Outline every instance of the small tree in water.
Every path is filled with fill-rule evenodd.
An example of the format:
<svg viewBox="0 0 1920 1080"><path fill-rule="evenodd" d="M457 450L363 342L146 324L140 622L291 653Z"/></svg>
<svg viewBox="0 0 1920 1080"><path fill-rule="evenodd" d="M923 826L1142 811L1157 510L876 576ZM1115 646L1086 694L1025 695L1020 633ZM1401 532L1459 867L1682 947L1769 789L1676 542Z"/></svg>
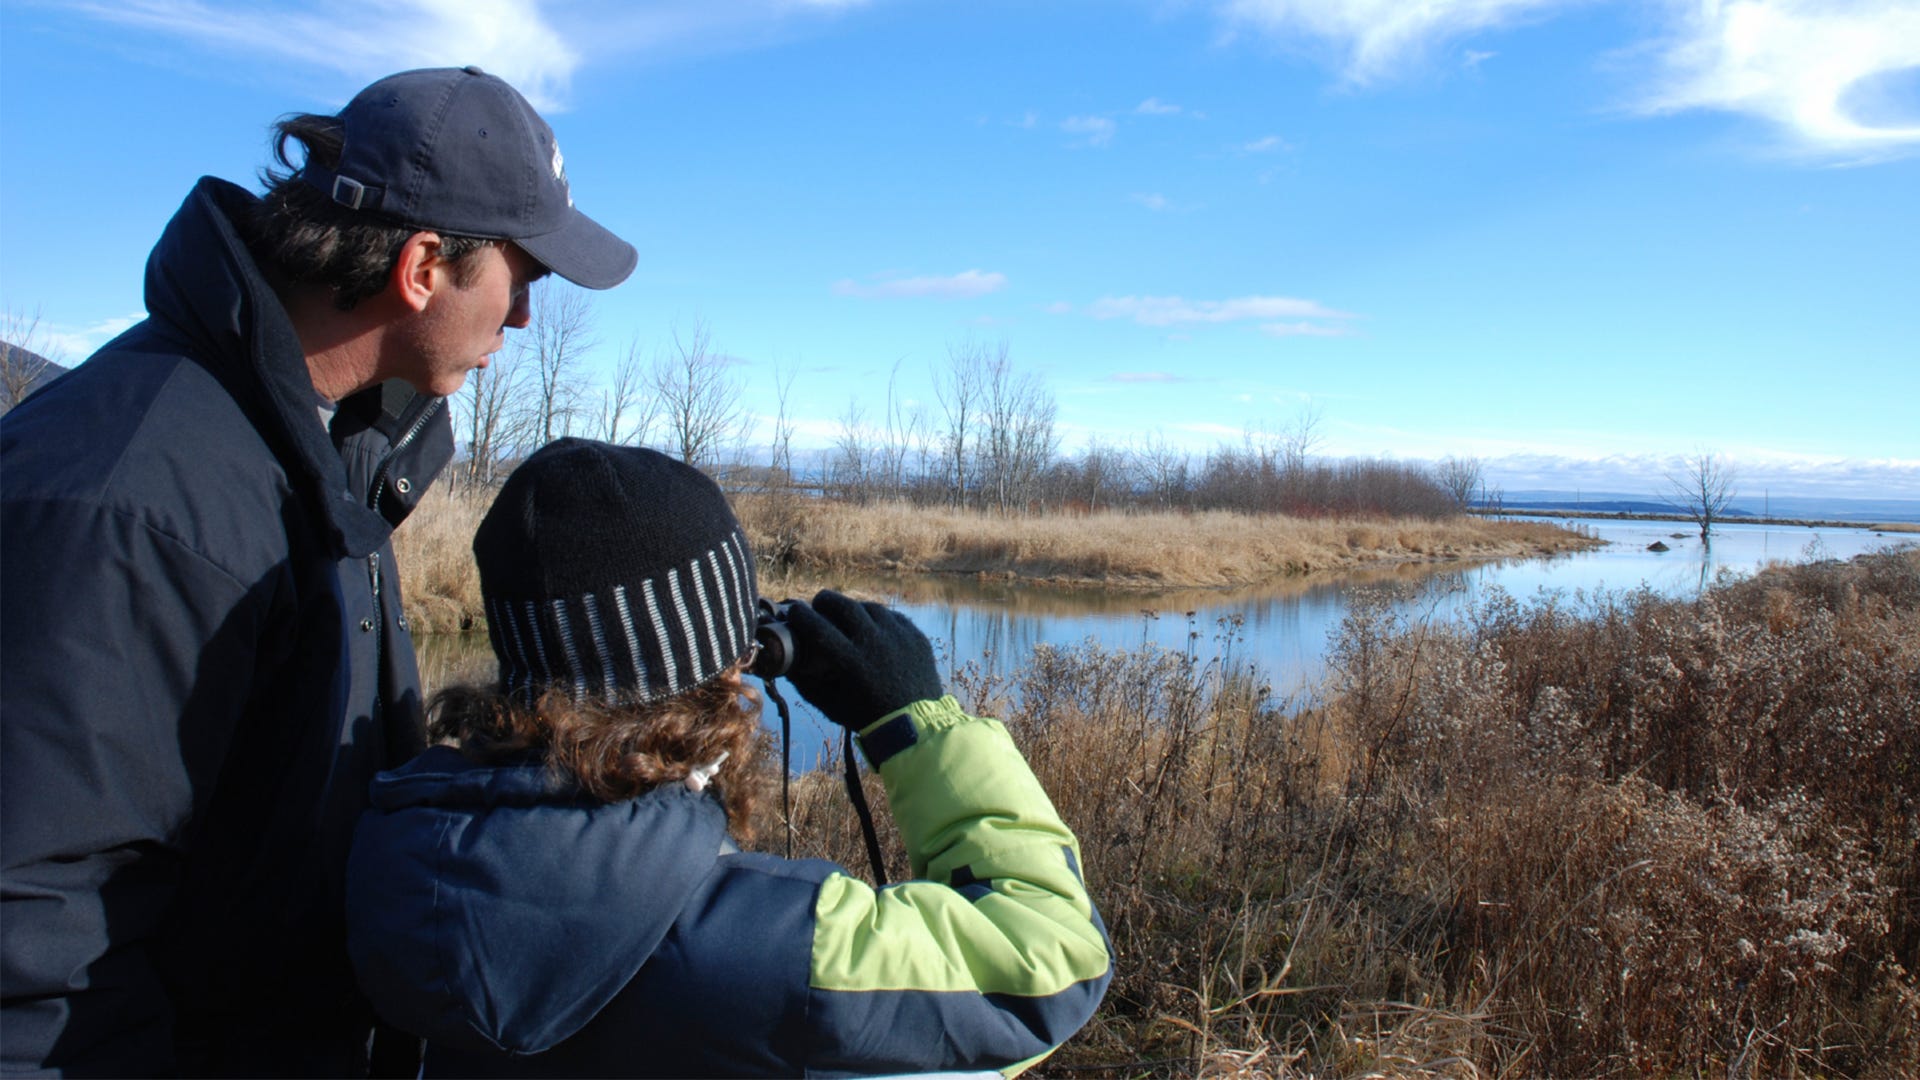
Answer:
<svg viewBox="0 0 1920 1080"><path fill-rule="evenodd" d="M1723 517L1737 493L1735 485L1736 469L1720 455L1709 451L1699 450L1683 461L1679 473L1668 473L1669 499L1680 512L1699 525L1702 542L1709 542L1712 524Z"/></svg>

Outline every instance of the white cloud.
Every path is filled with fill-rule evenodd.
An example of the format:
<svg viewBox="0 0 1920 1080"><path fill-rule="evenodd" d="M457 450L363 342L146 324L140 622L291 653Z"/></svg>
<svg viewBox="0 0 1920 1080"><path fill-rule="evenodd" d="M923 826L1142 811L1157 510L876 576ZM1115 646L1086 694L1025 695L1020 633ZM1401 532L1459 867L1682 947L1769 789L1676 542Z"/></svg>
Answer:
<svg viewBox="0 0 1920 1080"><path fill-rule="evenodd" d="M867 299L928 298L935 299L963 299L979 297L999 290L1005 286L1007 280L1004 274L971 269L954 275L902 277L887 278L862 284L847 278L835 283L831 290L837 295Z"/></svg>
<svg viewBox="0 0 1920 1080"><path fill-rule="evenodd" d="M1350 319L1352 314L1331 309L1313 300L1274 296L1252 296L1219 301L1189 300L1176 296L1103 297L1088 306L1086 313L1096 319L1126 318L1144 326L1167 326L1197 323L1222 323L1251 320L1294 319Z"/></svg>
<svg viewBox="0 0 1920 1080"><path fill-rule="evenodd" d="M1244 144L1240 147L1241 151L1247 153L1264 153L1290 149L1289 145L1277 135L1268 135Z"/></svg>
<svg viewBox="0 0 1920 1080"><path fill-rule="evenodd" d="M1131 201L1157 212L1167 210L1170 205L1169 200L1164 195L1157 193L1135 193L1129 197Z"/></svg>
<svg viewBox="0 0 1920 1080"><path fill-rule="evenodd" d="M1177 383L1189 381L1185 377L1165 372L1120 372L1109 377L1111 381L1123 383Z"/></svg>
<svg viewBox="0 0 1920 1080"><path fill-rule="evenodd" d="M1462 60L1462 66L1470 69L1476 68L1486 61L1495 57L1498 53L1491 51L1469 50L1464 53Z"/></svg>
<svg viewBox="0 0 1920 1080"><path fill-rule="evenodd" d="M1115 122L1110 118L1095 116L1070 117L1062 121L1060 125L1061 130L1082 137L1080 145L1103 147L1110 143L1115 131Z"/></svg>
<svg viewBox="0 0 1920 1080"><path fill-rule="evenodd" d="M1151 97L1141 102L1136 108L1134 112L1145 115L1177 115L1183 111L1180 106L1161 102L1158 98Z"/></svg>
<svg viewBox="0 0 1920 1080"><path fill-rule="evenodd" d="M404 68L476 64L508 80L542 111L562 105L572 74L581 62L579 55L546 20L534 0L399 0L373 5L326 0L267 5L216 0L119 0L113 3L83 2L75 9L91 17L191 41L218 51L273 58L343 74L362 82Z"/></svg>
<svg viewBox="0 0 1920 1080"><path fill-rule="evenodd" d="M1620 54L1653 65L1629 105L1638 112L1661 113L1706 109L1751 115L1778 126L1799 149L1815 154L1865 160L1920 148L1920 111L1913 102L1891 103L1893 118L1877 115L1877 81L1920 66L1920 5L1911 0L1642 0L1643 22L1656 28L1651 40L1626 43ZM1252 28L1284 43L1313 42L1338 52L1344 82L1362 87L1399 77L1447 42L1588 6L1595 0L1221 0L1218 11L1231 26ZM1464 66L1475 67L1496 54L1471 48L1464 53Z"/></svg>
<svg viewBox="0 0 1920 1080"><path fill-rule="evenodd" d="M145 311L104 319L84 327L40 323L33 341L23 343L46 358L66 367L71 367L87 358L102 345L145 318Z"/></svg>
<svg viewBox="0 0 1920 1080"><path fill-rule="evenodd" d="M1911 102L1904 121L1877 124L1860 115L1861 99L1876 78L1920 66L1920 6L1908 0L1843 0L1716 0L1674 7L1677 24L1663 51L1661 79L1637 105L1650 113L1702 108L1748 113L1780 125L1803 149L1819 153L1870 157L1920 145L1920 111Z"/></svg>
<svg viewBox="0 0 1920 1080"><path fill-rule="evenodd" d="M1793 455L1773 453L1738 453L1728 455L1735 469L1739 504L1753 510L1767 497L1829 497L1883 499L1920 499L1920 460L1892 458L1862 459L1822 455ZM1512 490L1537 489L1657 495L1667 491L1667 477L1680 469L1680 458L1672 455L1571 450L1550 452L1516 450L1482 458L1490 479Z"/></svg>
<svg viewBox="0 0 1920 1080"><path fill-rule="evenodd" d="M1416 4L1400 0L1225 0L1220 9L1230 23L1247 25L1284 39L1306 36L1344 51L1344 77L1350 82L1361 86L1397 76L1408 66L1419 62L1437 43L1579 4L1584 0L1424 0Z"/></svg>
<svg viewBox="0 0 1920 1080"><path fill-rule="evenodd" d="M1300 322L1263 324L1260 328L1261 332L1269 336L1279 337L1302 336L1333 337L1347 336L1349 332L1348 328L1342 325L1323 323Z"/></svg>
<svg viewBox="0 0 1920 1080"><path fill-rule="evenodd" d="M1072 309L1071 304L1065 301L1055 301L1045 306L1043 310L1049 314L1061 315L1071 313Z"/></svg>

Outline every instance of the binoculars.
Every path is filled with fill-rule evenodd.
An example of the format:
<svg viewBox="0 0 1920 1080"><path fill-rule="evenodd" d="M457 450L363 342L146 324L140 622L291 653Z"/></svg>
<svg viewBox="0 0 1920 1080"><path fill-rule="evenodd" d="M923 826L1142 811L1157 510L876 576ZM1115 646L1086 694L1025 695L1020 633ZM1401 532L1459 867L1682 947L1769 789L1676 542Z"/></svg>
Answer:
<svg viewBox="0 0 1920 1080"><path fill-rule="evenodd" d="M748 672L765 682L786 674L791 669L794 655L794 642L786 617L791 604L787 602L774 603L762 597L757 603L755 638L758 648Z"/></svg>

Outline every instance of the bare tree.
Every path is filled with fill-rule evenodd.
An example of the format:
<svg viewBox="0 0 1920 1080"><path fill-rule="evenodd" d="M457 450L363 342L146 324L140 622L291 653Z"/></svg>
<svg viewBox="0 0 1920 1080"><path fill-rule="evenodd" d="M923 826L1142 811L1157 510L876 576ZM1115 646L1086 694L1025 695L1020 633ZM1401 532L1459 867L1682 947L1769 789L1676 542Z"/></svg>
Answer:
<svg viewBox="0 0 1920 1080"><path fill-rule="evenodd" d="M457 435L465 437L467 456L461 477L471 487L489 487L498 478L500 466L525 441L531 413L519 407L522 367L512 351L494 355L487 366L470 372L463 387L451 401Z"/></svg>
<svg viewBox="0 0 1920 1080"><path fill-rule="evenodd" d="M1468 456L1464 457L1448 456L1440 461L1435 468L1435 479L1453 500L1459 513L1466 513L1471 507L1476 491L1484 488L1482 462L1476 457Z"/></svg>
<svg viewBox="0 0 1920 1080"><path fill-rule="evenodd" d="M532 323L515 337L515 351L530 365L536 388L534 432L540 445L568 432L581 406L583 387L579 369L582 356L599 343L593 334L591 304L586 291L548 277L533 285Z"/></svg>
<svg viewBox="0 0 1920 1080"><path fill-rule="evenodd" d="M897 393L898 378L901 361L897 360L889 374L882 431L878 445L874 449L874 468L878 475L875 479L885 489L887 497L896 498L904 494L907 487L907 464L910 452L923 417L920 412L909 412Z"/></svg>
<svg viewBox="0 0 1920 1080"><path fill-rule="evenodd" d="M1157 506L1168 509L1185 500L1189 484L1190 454L1174 447L1159 430L1143 435L1139 451L1132 456L1140 486Z"/></svg>
<svg viewBox="0 0 1920 1080"><path fill-rule="evenodd" d="M980 398L979 431L976 437L982 492L1003 513L1024 507L1037 481L1052 462L1058 442L1054 427L1057 411L1056 401L1034 373L1014 371L1007 346L1003 341L994 356L984 364Z"/></svg>
<svg viewBox="0 0 1920 1080"><path fill-rule="evenodd" d="M1325 415L1318 403L1307 401L1279 435L1278 444L1282 469L1288 472L1296 472L1304 468L1309 458L1319 447L1323 440L1318 431Z"/></svg>
<svg viewBox="0 0 1920 1080"><path fill-rule="evenodd" d="M873 452L869 446L863 409L856 398L850 397L846 410L840 418L827 477L828 490L841 498L862 503L869 501L872 488L871 476Z"/></svg>
<svg viewBox="0 0 1920 1080"><path fill-rule="evenodd" d="M1680 512L1699 526L1703 542L1710 542L1710 534L1713 523L1721 519L1737 494L1735 469L1725 458L1712 451L1697 449L1693 454L1683 459L1679 471L1666 474L1669 500Z"/></svg>
<svg viewBox="0 0 1920 1080"><path fill-rule="evenodd" d="M769 468L766 474L764 512L759 523L762 538L756 541L756 555L773 567L785 570L790 566L800 546L804 522L803 503L794 486L792 451L794 425L789 404L790 394L795 375L793 371L781 372L776 365L774 380L776 411L773 426Z"/></svg>
<svg viewBox="0 0 1920 1080"><path fill-rule="evenodd" d="M1085 504L1087 510L1096 512L1125 494L1130 467L1125 450L1104 444L1096 437L1090 437L1080 457L1071 495L1075 499Z"/></svg>
<svg viewBox="0 0 1920 1080"><path fill-rule="evenodd" d="M963 506L967 503L973 451L970 441L977 418L987 356L985 348L977 343L968 342L949 347L947 369L935 375L935 394L943 412L945 427L940 439L941 482L952 505Z"/></svg>
<svg viewBox="0 0 1920 1080"><path fill-rule="evenodd" d="M770 451L770 483L780 490L790 492L793 486L792 440L794 433L794 423L789 404L791 390L796 372L781 372L776 368L774 379L776 409Z"/></svg>
<svg viewBox="0 0 1920 1080"><path fill-rule="evenodd" d="M715 468L727 443L737 436L744 422L741 387L730 371L732 360L712 349L709 329L698 320L686 335L674 329L672 352L656 358L650 379L657 400L668 450L695 467Z"/></svg>
<svg viewBox="0 0 1920 1080"><path fill-rule="evenodd" d="M595 426L596 437L606 442L644 444L656 418L658 398L643 394L646 377L639 356L637 344L630 341L621 359L616 364L611 380L601 391Z"/></svg>
<svg viewBox="0 0 1920 1080"><path fill-rule="evenodd" d="M26 316L9 309L0 318L0 414L4 414L25 399L39 381L52 370L53 361L41 352L53 350L41 341L39 312Z"/></svg>

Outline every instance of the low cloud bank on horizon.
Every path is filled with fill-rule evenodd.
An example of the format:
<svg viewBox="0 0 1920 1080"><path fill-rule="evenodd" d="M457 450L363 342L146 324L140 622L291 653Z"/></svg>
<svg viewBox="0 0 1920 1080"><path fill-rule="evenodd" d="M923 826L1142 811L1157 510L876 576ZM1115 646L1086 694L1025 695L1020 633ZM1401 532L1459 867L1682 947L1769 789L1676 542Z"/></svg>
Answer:
<svg viewBox="0 0 1920 1080"><path fill-rule="evenodd" d="M1802 498L1888 499L1920 501L1920 459L1854 459L1776 454L1745 457L1727 454L1734 471L1734 486L1743 500L1756 501L1769 495ZM1543 490L1661 494L1669 487L1667 477L1684 474L1684 455L1608 455L1593 457L1517 453L1482 459L1489 481L1508 490Z"/></svg>

